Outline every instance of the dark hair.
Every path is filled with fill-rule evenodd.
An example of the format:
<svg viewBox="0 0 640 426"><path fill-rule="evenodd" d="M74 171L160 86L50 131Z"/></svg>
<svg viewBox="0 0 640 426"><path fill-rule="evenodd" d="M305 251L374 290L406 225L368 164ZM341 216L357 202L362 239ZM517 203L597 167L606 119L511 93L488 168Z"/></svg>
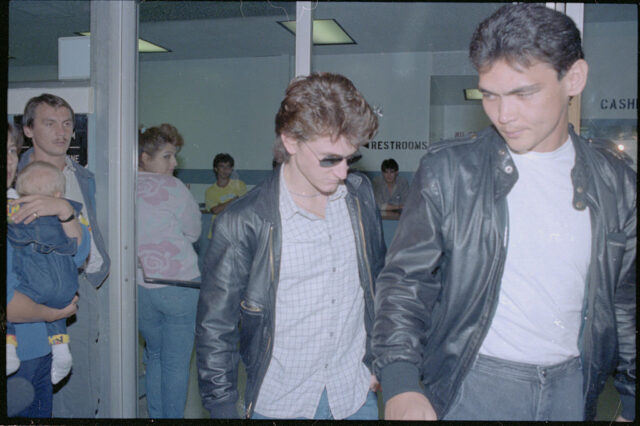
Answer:
<svg viewBox="0 0 640 426"><path fill-rule="evenodd" d="M381 171L383 172L388 169L392 169L393 171L397 171L399 170L399 166L397 162L392 158L388 158L390 159L385 159L381 164Z"/></svg>
<svg viewBox="0 0 640 426"><path fill-rule="evenodd" d="M173 125L166 123L161 124L161 125L148 128L143 132L139 133L138 144L139 159L141 162L141 157L143 152L152 157L165 145L168 144L175 146L177 152L180 150L184 143L183 137Z"/></svg>
<svg viewBox="0 0 640 426"><path fill-rule="evenodd" d="M15 143L16 147L16 151L19 156L24 140L24 138L22 130L16 126L12 125L11 123L7 123L7 128L9 137L13 139Z"/></svg>
<svg viewBox="0 0 640 426"><path fill-rule="evenodd" d="M234 167L234 161L233 157L229 154L225 153L219 153L214 157L213 162L213 166L214 170L220 163L229 163L232 168Z"/></svg>
<svg viewBox="0 0 640 426"><path fill-rule="evenodd" d="M575 61L584 58L579 31L574 22L566 15L542 5L540 4L506 4L481 23L475 31L470 44L469 55L474 67L480 72L491 66L498 60L504 60L512 65L516 64L527 67L536 61L546 62L558 72L558 79L562 78Z"/></svg>
<svg viewBox="0 0 640 426"><path fill-rule="evenodd" d="M27 103L25 107L22 119L22 125L32 129L35 117L35 109L41 104L46 104L52 107L57 108L63 107L68 109L70 111L73 125L75 125L75 115L73 109L66 100L58 96L46 93L44 93L36 97L32 97Z"/></svg>
<svg viewBox="0 0 640 426"><path fill-rule="evenodd" d="M360 146L370 141L377 131L378 125L377 116L361 94L357 90L349 79L341 75L330 73L313 73L307 76L300 76L291 81L285 92L285 97L282 102L275 118L275 132L277 137L274 148L274 156L277 162L286 162L289 157L281 139L282 133L300 142L306 142L317 137L329 136L334 139L344 137L353 145Z"/></svg>

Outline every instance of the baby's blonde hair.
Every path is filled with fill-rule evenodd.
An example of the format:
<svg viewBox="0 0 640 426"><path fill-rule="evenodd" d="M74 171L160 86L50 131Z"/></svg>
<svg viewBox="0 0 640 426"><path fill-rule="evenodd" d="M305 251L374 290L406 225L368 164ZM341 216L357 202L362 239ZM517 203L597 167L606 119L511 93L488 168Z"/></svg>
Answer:
<svg viewBox="0 0 640 426"><path fill-rule="evenodd" d="M16 190L21 196L32 195L44 195L55 196L57 192L64 196L66 180L61 170L53 165L43 161L34 161L26 166L17 176L16 185Z"/></svg>

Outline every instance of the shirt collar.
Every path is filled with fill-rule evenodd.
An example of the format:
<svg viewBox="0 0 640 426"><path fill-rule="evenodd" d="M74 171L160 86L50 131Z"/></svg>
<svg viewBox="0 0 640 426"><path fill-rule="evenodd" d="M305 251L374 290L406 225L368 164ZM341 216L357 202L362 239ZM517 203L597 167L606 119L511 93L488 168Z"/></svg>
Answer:
<svg viewBox="0 0 640 426"><path fill-rule="evenodd" d="M279 206L281 217L284 219L289 219L297 213L305 217L312 219L317 219L316 216L299 207L293 200L289 191L286 185L283 173L284 167L280 167L280 177L279 181L280 189L280 206ZM341 183L335 192L328 197L328 202L333 202L345 198L348 192L344 183Z"/></svg>

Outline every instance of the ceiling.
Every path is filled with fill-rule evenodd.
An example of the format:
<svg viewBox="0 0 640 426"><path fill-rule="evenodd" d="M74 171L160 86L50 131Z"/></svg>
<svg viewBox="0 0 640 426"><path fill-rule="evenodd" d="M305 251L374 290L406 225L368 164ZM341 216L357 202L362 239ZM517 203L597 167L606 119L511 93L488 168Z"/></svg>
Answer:
<svg viewBox="0 0 640 426"><path fill-rule="evenodd" d="M263 1L161 1L148 0L140 2L140 37L169 49L171 53L157 53L141 54L141 60L175 60L234 57L274 56L293 53L295 48L294 37L280 26L276 21L295 19L295 2ZM358 2L312 2L314 19L335 18L358 44L352 45L314 47L314 54L347 54L422 51L447 51L466 50L473 30L478 23L503 4L498 3ZM76 1L58 1L12 0L9 7L9 44L10 66L45 65L57 65L57 37L75 36L77 32L90 30L90 2L86 0ZM637 20L637 9L635 5L587 4L585 8L585 22L601 22Z"/></svg>

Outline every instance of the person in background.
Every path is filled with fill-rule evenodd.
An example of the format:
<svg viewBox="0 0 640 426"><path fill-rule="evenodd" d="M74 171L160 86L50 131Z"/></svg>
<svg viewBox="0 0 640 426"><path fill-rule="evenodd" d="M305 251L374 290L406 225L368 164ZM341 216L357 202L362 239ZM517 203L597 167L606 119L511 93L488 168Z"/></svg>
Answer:
<svg viewBox="0 0 640 426"><path fill-rule="evenodd" d="M216 177L216 182L208 188L205 193L205 208L213 214L211 221L211 226L207 238L212 239L213 222L218 214L219 214L233 201L246 193L246 186L244 182L238 179L231 179L234 167L234 160L231 155L224 153L219 153L214 157L213 164L213 170Z"/></svg>
<svg viewBox="0 0 640 426"><path fill-rule="evenodd" d="M64 232L63 223L69 222L79 215L82 207L79 203L69 201L75 211L67 218L60 220L50 216L36 219L29 224L12 223L11 217L19 210L20 205L9 206L7 220L7 236L14 252L13 269L20 283L15 289L38 303L54 308L61 309L68 305L74 297L78 288L77 269L84 261L77 263L74 258L81 240L70 238ZM18 176L16 182L16 190L21 197L32 195L44 195L60 199L64 194L65 180L61 170L46 162L34 161L25 167ZM52 356L51 379L54 386L71 371L72 357L68 346L69 337L66 331L66 323L65 318L46 324L49 342L52 346ZM15 335L15 325L7 320L7 337ZM16 347L19 342L15 339Z"/></svg>
<svg viewBox="0 0 640 426"><path fill-rule="evenodd" d="M61 383L61 388L54 394L53 417L72 417L95 418L99 413L102 390L106 388L100 381L106 362L103 354L108 351L108 336L100 335L100 323L108 314L105 306L98 302L99 291L106 291L102 285L108 274L110 262L106 246L97 223L95 192L96 187L94 174L66 154L74 134L75 116L72 108L65 100L57 96L47 93L31 98L26 104L22 120L24 135L32 139L33 147L22 154L18 167L18 172L32 161L43 161L51 163L62 170L66 180L65 194L66 198L83 204L82 215L87 221L90 234L90 251L88 259L80 270L78 281L79 286L78 293L81 300L75 322L69 323L67 329L70 339L70 349L74 356L73 373ZM33 208L38 208L36 201Z"/></svg>
<svg viewBox="0 0 640 426"><path fill-rule="evenodd" d="M289 85L276 117L276 157L280 163L267 179L228 207L215 221L213 236L204 261L203 278L198 307L196 348L200 391L204 406L213 418L237 418L239 359L243 360L247 374L244 402L244 417L253 419L276 418L339 419L378 419L377 382L371 372L370 334L373 316L374 280L383 264L385 249L380 219L368 178L358 173L348 173L350 165L360 158L358 148L371 140L377 130L377 118L369 105L348 79L337 74L322 73L294 79Z"/></svg>
<svg viewBox="0 0 640 426"><path fill-rule="evenodd" d="M175 127L168 123L146 129L139 137L139 169L137 181L137 209L136 213L137 255L144 273L139 267L137 273L138 295L138 322L139 330L145 340L144 356L146 397L149 416L153 418L183 418L187 394L190 360L193 348L198 289L145 283L144 276L168 280L199 281L200 277L197 262L197 255L192 245L199 237L201 230L201 215L197 204L187 187L172 175L177 164L176 154L183 145L183 138Z"/></svg>
<svg viewBox="0 0 640 426"><path fill-rule="evenodd" d="M10 416L33 417L52 417L51 347L48 340L46 323L55 321L73 316L77 311L78 296L74 297L70 304L61 309L55 309L35 302L27 296L15 290L21 283L14 269L14 252L12 244L6 240L6 319L15 324L15 342L7 343L7 389L7 412ZM22 145L22 132L8 123L7 152L7 188L8 210L14 223L31 223L37 217L55 217L64 222L73 212L73 207L66 199L43 196L28 196L20 198L15 190L11 186L15 180L18 161L18 153ZM89 232L87 227L80 224L77 217L61 225L69 238L75 238L81 243L76 254L77 263L82 263L89 252ZM14 351L21 362L16 363L8 353ZM13 346L17 341L21 342L17 347Z"/></svg>
<svg viewBox="0 0 640 426"><path fill-rule="evenodd" d="M381 164L382 176L376 176L372 181L376 202L379 208L383 213L387 211L396 212L401 211L406 200L409 190L409 185L407 180L403 177L399 175L399 168L398 163L392 158L384 160Z"/></svg>
<svg viewBox="0 0 640 426"><path fill-rule="evenodd" d="M483 107L493 125L470 138L432 144L420 163L377 286L374 336L375 370L381 380L387 420L465 420L578 421L595 419L598 395L612 372L622 403L621 421L635 417L636 357L636 174L612 142L582 139L569 124L569 104L585 87L588 71L581 45L580 31L568 16L537 3L505 4L477 27L470 45L470 58L479 75L478 87L483 95Z"/></svg>

